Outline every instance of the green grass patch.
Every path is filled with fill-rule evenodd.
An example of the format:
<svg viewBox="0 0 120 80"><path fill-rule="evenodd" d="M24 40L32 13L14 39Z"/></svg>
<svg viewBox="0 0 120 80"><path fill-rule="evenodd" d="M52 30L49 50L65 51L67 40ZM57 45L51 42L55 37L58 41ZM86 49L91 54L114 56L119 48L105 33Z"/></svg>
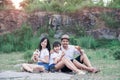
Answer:
<svg viewBox="0 0 120 80"><path fill-rule="evenodd" d="M101 72L100 72L96 74L86 74L86 78L88 77L89 77L89 80L119 80L120 78L120 68L119 70L120 66L120 60L115 60L113 57L113 55L112 57L110 52L109 54L110 49L95 49L97 50L89 49L85 49L85 51L89 58L93 66L101 69ZM19 52L15 53L16 52L9 54L4 53L0 54L0 60L1 58L0 63L1 63L0 67L0 71L12 70L15 71L20 71L20 64L25 63L23 62L27 62L27 58L23 58L25 57L23 56L30 53L30 56L28 55L27 55L28 59L31 55L31 53L34 53L32 52L34 51L31 50L27 51L23 53ZM103 57L106 55L107 55L107 57ZM84 79L86 80L88 79L86 79Z"/></svg>

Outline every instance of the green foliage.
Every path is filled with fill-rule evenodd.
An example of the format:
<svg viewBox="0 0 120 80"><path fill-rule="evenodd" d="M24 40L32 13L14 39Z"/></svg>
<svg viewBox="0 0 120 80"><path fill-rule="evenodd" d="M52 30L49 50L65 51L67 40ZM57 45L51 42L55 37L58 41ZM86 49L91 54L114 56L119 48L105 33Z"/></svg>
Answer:
<svg viewBox="0 0 120 80"><path fill-rule="evenodd" d="M33 38L33 33L31 27L27 26L29 25L23 24L21 28L22 29L19 29L14 32L13 32L15 39L14 40L14 44L16 48L17 51L23 51L29 49L30 49L30 40L32 36Z"/></svg>
<svg viewBox="0 0 120 80"><path fill-rule="evenodd" d="M38 43L39 45L40 39L38 37L34 36L30 39L29 44L30 42L30 50L36 50L34 49L38 48Z"/></svg>
<svg viewBox="0 0 120 80"><path fill-rule="evenodd" d="M120 47L120 42L117 40L113 40L103 39L99 39L101 40L97 40L98 44L97 47L100 48L108 48L112 49L115 48Z"/></svg>
<svg viewBox="0 0 120 80"><path fill-rule="evenodd" d="M70 43L74 45L78 45L85 48L90 48L95 49L97 46L98 45L96 40L91 36L86 36L77 38L73 36L70 36Z"/></svg>
<svg viewBox="0 0 120 80"><path fill-rule="evenodd" d="M108 7L115 8L120 8L120 0L112 0L111 4L108 5Z"/></svg>
<svg viewBox="0 0 120 80"><path fill-rule="evenodd" d="M70 36L70 43L73 45L78 45L77 42L77 38L76 40L75 36Z"/></svg>
<svg viewBox="0 0 120 80"><path fill-rule="evenodd" d="M99 49L101 50L96 50L95 55L96 53L97 58L110 59L112 59L113 58L112 53L111 54L109 49L105 50L107 49Z"/></svg>
<svg viewBox="0 0 120 80"><path fill-rule="evenodd" d="M97 44L97 41L91 36L83 36L85 37L81 37L77 39L77 44L81 46L81 47L88 48L92 48L92 49L96 48Z"/></svg>
<svg viewBox="0 0 120 80"><path fill-rule="evenodd" d="M48 33L49 33L49 37L54 37L55 31L56 30L50 29Z"/></svg>
<svg viewBox="0 0 120 80"><path fill-rule="evenodd" d="M100 48L104 48L108 49L107 52L107 53L106 55L104 51L104 56L102 57L108 57L109 54L109 57L113 57L117 60L118 59L120 59L120 53L119 55L120 50L119 49L120 45L120 41L116 40L111 40L104 39L96 41L98 42L98 46L96 47Z"/></svg>
<svg viewBox="0 0 120 80"><path fill-rule="evenodd" d="M0 51L6 52L19 51L24 51L31 48L31 45L30 40L33 36L32 30L30 26L29 28L28 25L24 24L23 24L21 28L17 30L12 33L8 33L1 36L0 37L0 44L1 42L0 47Z"/></svg>
<svg viewBox="0 0 120 80"><path fill-rule="evenodd" d="M29 1L29 3L27 7L26 6L26 11L31 12L37 10L50 11L59 12L57 13L66 12L71 12L76 10L82 7L83 6L84 8L84 5L89 5L87 4L83 4L87 2L86 1L80 0L73 0L75 1L71 0L61 0L63 1L59 0L51 0L50 2L48 1L42 2L38 0L32 0L34 1Z"/></svg>
<svg viewBox="0 0 120 80"><path fill-rule="evenodd" d="M42 33L47 33L49 31L47 26L43 26L39 28L37 32L37 35L39 38Z"/></svg>
<svg viewBox="0 0 120 80"><path fill-rule="evenodd" d="M116 18L114 13L105 13L101 14L102 21L103 19L105 21L105 25L110 28L118 29L120 24L120 21L118 20L116 19L118 18Z"/></svg>
<svg viewBox="0 0 120 80"><path fill-rule="evenodd" d="M113 56L116 60L120 60L120 50L116 50L113 54Z"/></svg>
<svg viewBox="0 0 120 80"><path fill-rule="evenodd" d="M6 52L4 53L9 53L13 51L14 50L14 46L12 44L8 43L5 45L1 46L1 51Z"/></svg>
<svg viewBox="0 0 120 80"><path fill-rule="evenodd" d="M27 60L29 63L31 60L31 58L33 54L32 52L34 51L29 50L25 52L23 56L25 60Z"/></svg>

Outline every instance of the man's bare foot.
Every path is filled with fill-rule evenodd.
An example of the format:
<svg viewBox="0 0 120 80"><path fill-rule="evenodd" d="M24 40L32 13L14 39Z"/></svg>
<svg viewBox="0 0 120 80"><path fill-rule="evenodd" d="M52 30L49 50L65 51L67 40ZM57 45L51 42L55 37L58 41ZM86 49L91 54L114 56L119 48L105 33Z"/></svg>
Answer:
<svg viewBox="0 0 120 80"><path fill-rule="evenodd" d="M91 72L93 73L97 73L101 71L99 70L101 69L93 68Z"/></svg>
<svg viewBox="0 0 120 80"><path fill-rule="evenodd" d="M77 72L77 74L82 75L86 74L84 71L80 70Z"/></svg>

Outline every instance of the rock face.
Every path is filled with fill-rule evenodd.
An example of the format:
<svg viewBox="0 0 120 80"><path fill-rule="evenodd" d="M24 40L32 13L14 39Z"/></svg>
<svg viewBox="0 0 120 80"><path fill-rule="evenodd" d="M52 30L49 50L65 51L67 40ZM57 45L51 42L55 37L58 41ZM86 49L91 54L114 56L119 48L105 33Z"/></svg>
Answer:
<svg viewBox="0 0 120 80"><path fill-rule="evenodd" d="M26 21L27 17L26 13L23 12L18 10L8 10L4 11L0 11L0 34L3 34L4 33L13 31L21 26L23 22L24 23Z"/></svg>
<svg viewBox="0 0 120 80"><path fill-rule="evenodd" d="M26 22L28 24L32 27L33 31L35 31L42 27L54 28L52 29L60 31L62 29L66 29L63 27L67 27L72 28L76 25L78 25L78 27L80 27L82 26L87 34L94 36L96 38L116 39L119 39L120 25L119 27L120 21L120 9L101 8L94 7L96 8L85 8L81 10L79 10L73 13L65 14L57 14L51 13L38 11L28 14L22 11L16 10L12 10L0 11L0 34L7 33L5 32L10 32L18 28L24 23ZM113 24L117 24L117 26L110 25L112 28L109 28L101 18L102 17L100 17L102 13L106 13L107 14L112 15L112 16L116 22ZM56 33L55 37L57 38L62 34L57 35ZM115 29L113 29L115 27L117 28Z"/></svg>
<svg viewBox="0 0 120 80"><path fill-rule="evenodd" d="M27 20L28 24L31 25L32 29L35 31L40 28L43 27L48 26L49 20L49 14L46 12L35 12L30 14L29 13Z"/></svg>
<svg viewBox="0 0 120 80"><path fill-rule="evenodd" d="M108 28L100 28L102 29L92 30L87 32L88 35L91 35L96 38L103 39L101 38L108 39L116 39L120 36L116 36L119 34L115 31L117 30L112 30Z"/></svg>

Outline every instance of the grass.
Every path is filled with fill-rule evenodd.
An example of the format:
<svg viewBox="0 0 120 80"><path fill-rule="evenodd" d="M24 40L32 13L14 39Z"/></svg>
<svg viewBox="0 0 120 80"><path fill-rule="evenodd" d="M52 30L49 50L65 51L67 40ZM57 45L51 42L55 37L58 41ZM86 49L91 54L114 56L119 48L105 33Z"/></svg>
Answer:
<svg viewBox="0 0 120 80"><path fill-rule="evenodd" d="M18 52L15 52L8 54L9 53L5 54L7 53L2 54L4 53L0 54L0 71L13 70L17 71L20 70L20 65L22 62L26 62L25 61L23 58L23 54Z"/></svg>
<svg viewBox="0 0 120 80"><path fill-rule="evenodd" d="M87 52L87 54L93 66L94 66L101 69L101 72L100 72L96 74L89 74L85 75L85 77L83 78L79 76L74 75L76 76L72 77L75 78L72 80L79 80L80 77L83 80L120 80L120 60L115 60L111 55L109 52L109 49L99 49L95 50L89 49L85 49L85 52ZM0 71L12 70L15 71L20 71L20 64L21 64L27 61L23 58L24 53L18 52L14 53L16 52L14 52L10 54L7 53L6 55L5 53L1 54L0 55ZM107 57L104 57L105 56Z"/></svg>

